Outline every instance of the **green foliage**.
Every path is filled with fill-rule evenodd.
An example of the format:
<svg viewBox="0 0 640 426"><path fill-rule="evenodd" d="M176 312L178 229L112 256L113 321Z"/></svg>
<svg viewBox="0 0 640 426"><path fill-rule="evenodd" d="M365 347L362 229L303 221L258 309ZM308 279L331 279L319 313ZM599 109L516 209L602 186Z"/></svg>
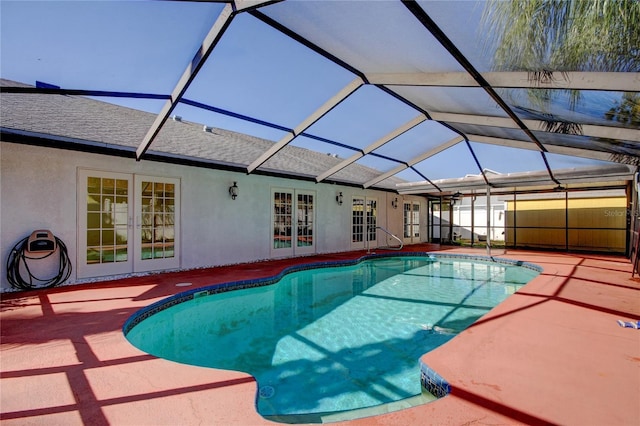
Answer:
<svg viewBox="0 0 640 426"><path fill-rule="evenodd" d="M488 0L483 14L483 30L487 37L485 49L493 55L494 60L493 69L499 71L528 71L530 81L544 83L557 79L565 79L568 71L617 72L640 72L640 0ZM627 94L606 113L606 118L626 124L638 124L638 94ZM544 112L552 99L561 91L542 88L528 90L529 100L535 107ZM580 100L580 92L572 89L569 93L570 107L574 109ZM554 126L549 130L563 133L580 134L572 128Z"/></svg>
<svg viewBox="0 0 640 426"><path fill-rule="evenodd" d="M624 93L620 102L618 102L605 113L605 118L609 120L614 120L626 125L631 125L640 126L640 93Z"/></svg>
<svg viewBox="0 0 640 426"><path fill-rule="evenodd" d="M494 69L504 71L556 72L563 71L639 72L640 68L640 1L636 0L515 0L509 1L489 0L485 8L483 20L486 32L489 36L487 48L494 52Z"/></svg>
<svg viewBox="0 0 640 426"><path fill-rule="evenodd" d="M493 69L497 71L527 71L531 82L538 83L540 87L527 90L528 100L534 108L517 107L524 110L533 110L542 117L547 132L580 135L583 131L579 124L557 119L547 112L554 98L565 91L546 88L548 82L561 79L567 79L568 73L574 71L599 72L640 72L640 0L487 0L483 17L483 32L486 37L485 53L494 57ZM640 126L640 93L623 93L620 99L603 115L606 119L617 122L624 126ZM623 142L600 139L612 148L611 161L615 161L640 166L640 159L624 149ZM581 98L580 91L570 90L568 99L571 108L575 108ZM511 91L503 91L504 96L511 97Z"/></svg>

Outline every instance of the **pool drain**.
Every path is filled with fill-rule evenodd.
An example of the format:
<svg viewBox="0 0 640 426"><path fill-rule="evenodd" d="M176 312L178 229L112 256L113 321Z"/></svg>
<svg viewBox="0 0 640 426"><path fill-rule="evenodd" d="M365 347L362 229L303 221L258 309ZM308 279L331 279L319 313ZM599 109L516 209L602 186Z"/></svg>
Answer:
<svg viewBox="0 0 640 426"><path fill-rule="evenodd" d="M270 386L264 386L260 388L259 392L259 396L264 399L268 399L274 396L275 392L275 391L274 387Z"/></svg>

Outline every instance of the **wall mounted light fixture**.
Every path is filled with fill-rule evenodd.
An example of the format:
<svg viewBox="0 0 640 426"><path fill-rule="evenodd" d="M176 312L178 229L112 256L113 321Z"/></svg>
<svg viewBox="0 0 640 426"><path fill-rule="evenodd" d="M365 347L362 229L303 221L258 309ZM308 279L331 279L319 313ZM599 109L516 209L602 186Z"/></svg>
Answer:
<svg viewBox="0 0 640 426"><path fill-rule="evenodd" d="M457 202L463 199L463 194L459 192L457 192L451 196L451 205L455 205L456 203Z"/></svg>
<svg viewBox="0 0 640 426"><path fill-rule="evenodd" d="M342 205L343 203L343 195L340 191L336 197L336 202L339 204L337 205Z"/></svg>
<svg viewBox="0 0 640 426"><path fill-rule="evenodd" d="M398 199L396 196L391 202L391 206L395 209L397 209L398 205Z"/></svg>
<svg viewBox="0 0 640 426"><path fill-rule="evenodd" d="M237 185L237 182L235 182L234 181L233 186L229 187L229 193L232 199L235 200L239 193L239 189Z"/></svg>

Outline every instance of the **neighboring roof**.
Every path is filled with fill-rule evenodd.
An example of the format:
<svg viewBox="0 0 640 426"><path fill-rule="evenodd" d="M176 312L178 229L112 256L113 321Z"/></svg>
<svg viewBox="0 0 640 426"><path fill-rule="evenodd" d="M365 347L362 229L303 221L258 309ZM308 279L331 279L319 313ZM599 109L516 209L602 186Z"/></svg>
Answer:
<svg viewBox="0 0 640 426"><path fill-rule="evenodd" d="M61 86L42 84L35 88L18 84L1 86L3 106L19 97L41 115L55 116L45 120L23 110L29 120L2 126L113 145L126 145L141 160L155 156L190 159L203 164L231 167L249 173L281 173L292 177L406 191L409 187L428 195L447 195L450 187L465 192L484 186L512 190L530 185L546 189L573 184L575 172L561 171L574 161L597 169L589 184L620 185L640 164L640 74L635 63L623 70L600 65L589 70L558 62L553 70L530 70L510 63L497 73L492 53L485 42L493 37L481 23L486 1L252 1L223 2L92 2L83 6L84 19L66 22L65 2L50 2L45 5L20 4L26 15L12 16L19 7L3 8L5 22L35 23L34 31L45 27L35 16L46 8L56 26L29 48L20 49L3 64L31 61L41 79ZM103 13L113 18L92 43L101 49L77 49L79 57L39 62L47 46L75 48L92 28L76 39L59 36ZM88 111L67 104L72 95L156 100L152 115L104 106L102 112L90 118ZM203 137L199 123L205 113L211 118L228 117L256 126L252 137L218 129ZM67 73L60 63L77 63L88 72ZM176 58L169 68L159 70L155 62L165 57ZM4 24L2 46L22 43L12 38ZM100 61L102 52L122 54L123 60ZM631 24L626 39L634 44L640 30ZM545 109L532 100L531 93L551 100ZM131 87L111 86L125 74ZM369 132L382 120L386 131ZM129 32L141 25L142 12L146 31ZM184 122L171 121L174 114L184 116ZM602 51L592 51L590 57L602 58ZM572 104L577 90L583 102ZM530 184L530 173L543 173ZM480 173L478 179L457 177ZM65 116L54 111L69 108ZM340 159L326 153L340 152ZM537 34L543 42L549 34Z"/></svg>
<svg viewBox="0 0 640 426"><path fill-rule="evenodd" d="M549 174L545 171L537 171L502 174L493 172L491 178L492 187L489 192L502 194L515 192L562 191L566 189L583 190L591 190L601 188L625 188L627 182L633 179L636 168L633 166L622 164L554 170L554 177L563 184L556 184L549 178ZM396 187L401 194L414 194L435 193L435 186L447 194L458 192L465 194L485 194L487 186L482 175L468 175L462 178L419 182L401 183Z"/></svg>

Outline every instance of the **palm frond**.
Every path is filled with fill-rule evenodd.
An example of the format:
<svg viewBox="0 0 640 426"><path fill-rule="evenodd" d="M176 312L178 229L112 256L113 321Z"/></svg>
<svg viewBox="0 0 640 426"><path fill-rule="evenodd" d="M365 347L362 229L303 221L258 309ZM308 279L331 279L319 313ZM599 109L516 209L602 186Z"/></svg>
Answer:
<svg viewBox="0 0 640 426"><path fill-rule="evenodd" d="M542 126L544 131L553 133L569 135L583 135L583 129L581 124L577 123L560 120L554 120L548 119L542 121Z"/></svg>
<svg viewBox="0 0 640 426"><path fill-rule="evenodd" d="M547 85L561 80L565 82L569 80L568 73L563 71L555 72L551 70L546 69L527 71L527 76L528 82L533 83L540 85ZM560 78L557 78L559 74Z"/></svg>
<svg viewBox="0 0 640 426"><path fill-rule="evenodd" d="M640 157L627 154L619 153L615 153L610 155L610 161L625 164L632 165L640 168Z"/></svg>
<svg viewBox="0 0 640 426"><path fill-rule="evenodd" d="M527 71L529 80L541 84L556 81L556 77L566 79L568 71L639 72L640 66L640 0L488 0L483 13L481 29L485 37L484 53L493 57L493 70L498 71ZM545 108L559 91L547 90L542 88L528 91L532 104ZM569 108L575 108L581 99L580 91L571 91Z"/></svg>

